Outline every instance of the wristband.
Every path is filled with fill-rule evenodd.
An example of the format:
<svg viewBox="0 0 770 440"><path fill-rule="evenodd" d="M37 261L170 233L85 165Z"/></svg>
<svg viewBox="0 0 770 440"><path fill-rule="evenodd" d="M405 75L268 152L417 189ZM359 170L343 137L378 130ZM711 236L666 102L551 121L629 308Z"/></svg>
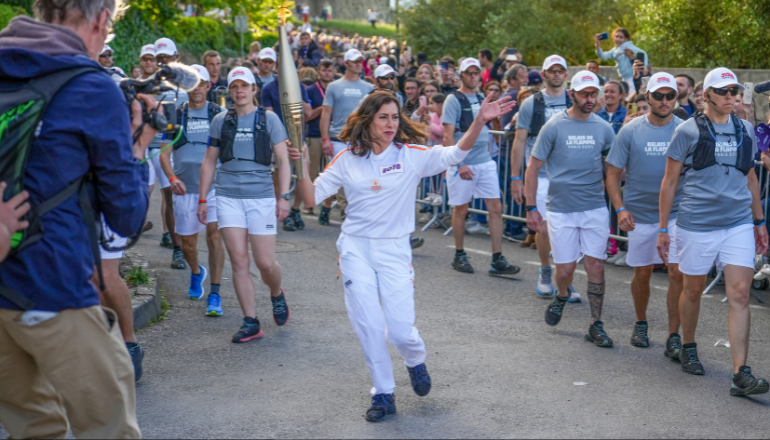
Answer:
<svg viewBox="0 0 770 440"><path fill-rule="evenodd" d="M665 229L659 229L659 233L667 233L669 232L668 229L664 228Z"/></svg>
<svg viewBox="0 0 770 440"><path fill-rule="evenodd" d="M323 137L322 142L328 141L326 140L330 140L330 138L326 137L328 138L324 138Z"/></svg>
<svg viewBox="0 0 770 440"><path fill-rule="evenodd" d="M173 177L169 178L169 183L176 179L178 179L178 177L176 176L171 176Z"/></svg>
<svg viewBox="0 0 770 440"><path fill-rule="evenodd" d="M510 180L512 181L521 180L521 177L511 177Z"/></svg>
<svg viewBox="0 0 770 440"><path fill-rule="evenodd" d="M199 199L198 203L200 204L205 203L207 203L207 200L203 199Z"/></svg>
<svg viewBox="0 0 770 440"><path fill-rule="evenodd" d="M754 219L753 222L754 225L757 226L764 226L766 223L765 219Z"/></svg>
<svg viewBox="0 0 770 440"><path fill-rule="evenodd" d="M763 220L762 222L756 225L757 226L765 226L766 224L765 220L764 222Z"/></svg>
<svg viewBox="0 0 770 440"><path fill-rule="evenodd" d="M537 206L535 205L529 205L524 207L527 212L536 211L537 211Z"/></svg>
<svg viewBox="0 0 770 440"><path fill-rule="evenodd" d="M626 210L625 206L620 208L616 210L616 215L618 215L621 211Z"/></svg>

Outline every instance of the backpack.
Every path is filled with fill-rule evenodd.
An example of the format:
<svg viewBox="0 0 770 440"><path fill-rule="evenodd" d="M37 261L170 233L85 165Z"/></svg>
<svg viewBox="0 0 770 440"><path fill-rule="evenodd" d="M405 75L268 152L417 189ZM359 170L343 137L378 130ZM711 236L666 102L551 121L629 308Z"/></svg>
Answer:
<svg viewBox="0 0 770 440"><path fill-rule="evenodd" d="M533 115L531 122L531 129L529 132L529 137L534 137L538 136L540 131L545 123L545 102L543 92L539 91L533 95L534 103ZM571 108L573 103L571 98L569 97L569 93L565 91L565 102L567 108Z"/></svg>
<svg viewBox="0 0 770 440"><path fill-rule="evenodd" d="M219 145L219 159L222 164L235 159L239 160L252 161L267 166L272 165L272 146L269 133L267 132L266 113L265 107L259 106L255 116L254 139L255 156L254 159L237 158L234 154L234 144L238 126L238 117L235 109L230 109L225 116L220 136Z"/></svg>
<svg viewBox="0 0 770 440"><path fill-rule="evenodd" d="M460 101L461 109L460 117L457 123L459 127L457 131L465 133L473 123L474 117L472 111L472 107L469 100L464 94L458 90L451 93ZM476 93L479 105L484 101L485 97L483 95Z"/></svg>
<svg viewBox="0 0 770 440"><path fill-rule="evenodd" d="M737 157L735 165L727 164L716 161L715 152L716 142L713 124L704 113L695 117L695 119L699 133L698 142L694 151L692 164L688 165L684 165L682 175L690 169L701 170L717 164L735 168L745 175L754 168L753 147L753 143L744 125L738 117L734 115L730 115L730 119L734 126L736 139L741 139L737 149Z"/></svg>
<svg viewBox="0 0 770 440"><path fill-rule="evenodd" d="M180 130L182 130L181 138L173 146L173 150L175 151L190 142L185 133L186 127L185 125L188 118L188 102L185 102L184 104L176 109L177 117L177 121L179 121ZM212 102L208 102L208 117L209 123L218 114L225 110L217 104ZM173 140L177 135L179 131L175 131L169 135Z"/></svg>

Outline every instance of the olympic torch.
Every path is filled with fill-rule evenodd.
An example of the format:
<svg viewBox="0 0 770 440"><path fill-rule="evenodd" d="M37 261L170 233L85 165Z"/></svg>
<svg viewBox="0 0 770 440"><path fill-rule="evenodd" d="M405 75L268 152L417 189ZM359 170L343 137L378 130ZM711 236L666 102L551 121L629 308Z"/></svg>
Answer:
<svg viewBox="0 0 770 440"><path fill-rule="evenodd" d="M279 28L280 59L279 68L279 89L281 109L285 128L293 147L301 151L304 132L304 125L303 104L299 79L292 55L285 26L286 18L292 14L285 6L278 11L281 22ZM303 159L301 158L294 162L298 179L304 179Z"/></svg>

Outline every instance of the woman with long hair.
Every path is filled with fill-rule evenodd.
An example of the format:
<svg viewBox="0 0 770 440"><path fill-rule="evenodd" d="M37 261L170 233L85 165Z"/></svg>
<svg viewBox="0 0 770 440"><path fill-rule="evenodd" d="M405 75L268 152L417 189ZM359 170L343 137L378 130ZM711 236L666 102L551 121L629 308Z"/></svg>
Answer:
<svg viewBox="0 0 770 440"><path fill-rule="evenodd" d="M431 381L425 366L426 352L425 345L415 327L414 288L415 275L411 263L410 233L414 232L416 194L415 189L423 177L432 176L463 161L487 122L510 110L513 105L502 100L493 103L488 97L482 104L472 125L455 147L424 147L427 136L420 126L406 118L393 94L384 90L370 94L351 116L339 137L350 147L339 153L314 182L314 193L303 189L301 195L310 207L344 189L348 199L347 216L337 243L341 275L344 285L346 306L351 323L361 343L374 384L372 405L366 412L367 421L379 421L385 416L396 412L394 396L395 382L386 340L395 346L404 359L415 393L423 397L430 391ZM299 159L299 153L292 147L290 158Z"/></svg>

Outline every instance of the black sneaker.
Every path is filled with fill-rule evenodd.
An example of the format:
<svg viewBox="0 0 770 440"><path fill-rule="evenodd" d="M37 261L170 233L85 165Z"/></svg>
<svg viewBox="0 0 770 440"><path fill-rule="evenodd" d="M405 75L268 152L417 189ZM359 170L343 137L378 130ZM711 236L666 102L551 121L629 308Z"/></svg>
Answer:
<svg viewBox="0 0 770 440"><path fill-rule="evenodd" d="M501 255L498 260L490 264L489 274L493 276L505 276L517 274L520 270L520 267L511 265L508 263L504 256Z"/></svg>
<svg viewBox="0 0 770 440"><path fill-rule="evenodd" d="M396 412L396 408L394 394L377 394L372 397L372 405L366 412L365 419L370 422L380 422L385 416L395 414Z"/></svg>
<svg viewBox="0 0 770 440"><path fill-rule="evenodd" d="M562 316L563 310L567 302L568 298L564 298L558 295L558 291L556 291L551 302L546 310L545 315L545 321L548 325L552 326L556 326L560 321Z"/></svg>
<svg viewBox="0 0 770 440"><path fill-rule="evenodd" d="M169 232L165 232L164 234L163 232L162 238L160 242L160 246L166 248L173 249L173 242L171 236Z"/></svg>
<svg viewBox="0 0 770 440"><path fill-rule="evenodd" d="M322 209L319 215L318 220L319 224L322 225L326 225L326 226L330 225L329 218L330 208L322 207Z"/></svg>
<svg viewBox="0 0 770 440"><path fill-rule="evenodd" d="M292 215L287 216L283 221L283 224L282 229L286 231L296 231L296 227L294 219Z"/></svg>
<svg viewBox="0 0 770 440"><path fill-rule="evenodd" d="M173 251L172 257L172 261L170 267L174 269L186 269L187 267L186 263L184 259L183 252L179 249Z"/></svg>
<svg viewBox="0 0 770 440"><path fill-rule="evenodd" d="M767 381L763 379L757 379L752 375L750 367L746 366L741 366L739 370L738 374L734 374L730 392L731 396L745 396L755 394L762 394L767 393L770 387Z"/></svg>
<svg viewBox="0 0 770 440"><path fill-rule="evenodd" d="M648 323L641 323L637 322L634 327L634 330L630 342L632 346L641 347L649 347L648 328Z"/></svg>
<svg viewBox="0 0 770 440"><path fill-rule="evenodd" d="M144 356L144 352L142 347L137 343L126 343L127 349L130 355L135 372L135 381L138 382L142 376L143 372L142 363Z"/></svg>
<svg viewBox="0 0 770 440"><path fill-rule="evenodd" d="M461 252L463 253L456 254L452 263L452 267L456 270L465 273L473 273L474 271L473 267L470 265L468 256L465 252Z"/></svg>
<svg viewBox="0 0 770 440"><path fill-rule="evenodd" d="M250 318L244 318L243 323L239 330L232 338L232 343L244 343L256 339L260 338L264 336L262 329L261 331L259 320L253 319L254 322L248 322L247 320L253 320Z"/></svg>
<svg viewBox="0 0 770 440"><path fill-rule="evenodd" d="M282 287L281 290L281 294L277 297L271 297L272 306L273 308L273 315L274 321L278 326L282 326L289 320L290 316L290 312L287 304L285 300L285 293Z"/></svg>
<svg viewBox="0 0 770 440"><path fill-rule="evenodd" d="M304 229L305 225L303 220L302 220L300 211L297 209L292 208L290 212L290 216L293 218L294 224L297 230L301 230Z"/></svg>
<svg viewBox="0 0 770 440"><path fill-rule="evenodd" d="M414 367L414 368L407 367L413 389L416 394L421 397L428 395L431 389L431 378L427 371L425 364L424 363Z"/></svg>
<svg viewBox="0 0 770 440"><path fill-rule="evenodd" d="M586 341L593 342L596 346L601 347L609 348L613 346L613 342L604 330L603 327L603 323L600 321L595 321L593 325L590 326L585 338Z"/></svg>
<svg viewBox="0 0 770 440"><path fill-rule="evenodd" d="M424 239L421 237L411 237L410 235L410 243L411 249L416 249L420 247L424 244Z"/></svg>
<svg viewBox="0 0 770 440"><path fill-rule="evenodd" d="M680 361L680 354L682 349L682 345L681 338L678 334L674 334L668 338L666 342L666 347L664 351L664 356L668 357L673 361Z"/></svg>
<svg viewBox="0 0 770 440"><path fill-rule="evenodd" d="M152 229L153 227L153 223L150 221L146 221L141 232L142 234Z"/></svg>
<svg viewBox="0 0 770 440"><path fill-rule="evenodd" d="M697 351L697 347L694 342L692 347L682 347L679 358L682 365L682 371L689 374L696 375L704 375L705 371L701 363L698 358Z"/></svg>

